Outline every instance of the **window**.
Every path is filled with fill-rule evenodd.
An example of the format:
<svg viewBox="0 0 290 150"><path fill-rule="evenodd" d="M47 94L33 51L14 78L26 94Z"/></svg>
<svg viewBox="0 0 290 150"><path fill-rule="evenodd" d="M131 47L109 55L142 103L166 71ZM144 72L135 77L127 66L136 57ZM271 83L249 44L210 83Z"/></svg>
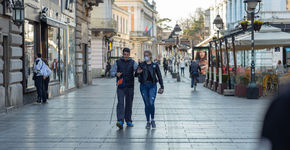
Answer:
<svg viewBox="0 0 290 150"><path fill-rule="evenodd" d="M27 21L25 21L24 28L24 62L25 64L24 73L25 71L24 75L26 80L26 88L33 88L34 86L34 81L32 80L33 74L33 70L34 60L35 60L34 56L36 56L35 51L35 34L34 29L35 31L34 25L30 23Z"/></svg>
<svg viewBox="0 0 290 150"><path fill-rule="evenodd" d="M67 71L68 89L74 88L75 86L75 29L73 27L69 27L68 32L68 47L67 58L68 56L67 61L68 59L67 64Z"/></svg>
<svg viewBox="0 0 290 150"><path fill-rule="evenodd" d="M117 23L118 33L120 31L119 22L119 16L117 16Z"/></svg>
<svg viewBox="0 0 290 150"><path fill-rule="evenodd" d="M52 75L50 77L50 81L59 80L59 67L58 62L59 58L58 56L59 52L58 41L58 28L53 27L49 26L48 29L48 62L52 71Z"/></svg>

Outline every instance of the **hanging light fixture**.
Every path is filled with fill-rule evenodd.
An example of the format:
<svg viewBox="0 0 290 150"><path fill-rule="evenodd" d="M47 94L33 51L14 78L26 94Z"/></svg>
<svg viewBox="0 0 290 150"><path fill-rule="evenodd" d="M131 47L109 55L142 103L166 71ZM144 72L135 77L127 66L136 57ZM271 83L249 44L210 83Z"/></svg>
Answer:
<svg viewBox="0 0 290 150"><path fill-rule="evenodd" d="M13 20L14 24L18 26L18 27L22 25L24 22L24 6L22 1L20 0L12 0L12 4L11 5L10 3L11 7L9 7L13 9Z"/></svg>

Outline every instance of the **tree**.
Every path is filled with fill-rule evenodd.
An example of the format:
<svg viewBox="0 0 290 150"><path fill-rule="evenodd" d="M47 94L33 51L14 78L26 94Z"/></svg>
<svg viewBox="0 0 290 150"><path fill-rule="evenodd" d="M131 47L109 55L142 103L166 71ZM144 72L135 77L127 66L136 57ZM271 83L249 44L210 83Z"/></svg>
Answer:
<svg viewBox="0 0 290 150"><path fill-rule="evenodd" d="M181 29L182 27L183 33L182 38L187 38L191 40L193 45L197 44L204 40L204 11L200 8L198 8L195 12L195 14L188 17L179 21L180 23Z"/></svg>
<svg viewBox="0 0 290 150"><path fill-rule="evenodd" d="M163 31L168 31L172 29L172 28L167 24L171 22L171 19L167 18L162 18L158 20L157 23L158 28L159 28Z"/></svg>

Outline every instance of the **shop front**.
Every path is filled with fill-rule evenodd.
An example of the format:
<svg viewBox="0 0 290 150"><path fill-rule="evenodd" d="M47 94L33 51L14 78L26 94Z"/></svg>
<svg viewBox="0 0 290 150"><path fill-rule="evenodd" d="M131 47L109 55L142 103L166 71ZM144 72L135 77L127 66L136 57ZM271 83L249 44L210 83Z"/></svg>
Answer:
<svg viewBox="0 0 290 150"><path fill-rule="evenodd" d="M73 18L68 24L60 19L58 19L41 14L38 20L27 18L24 25L24 67L23 71L24 77L24 99L25 103L29 103L33 102L36 92L34 81L32 80L33 72L33 67L35 58L37 53L42 53L42 60L47 60L48 64L52 71L50 78L49 91L49 97L53 97L59 95L59 94L76 87L75 66L75 24Z"/></svg>
<svg viewBox="0 0 290 150"><path fill-rule="evenodd" d="M278 92L279 88L283 83L288 82L289 76L287 65L287 48L290 44L290 33L282 32L281 29L270 26L263 26L260 32L255 33L254 61L255 63L255 80L259 88L259 96L265 96L273 94ZM251 78L251 63L252 59L251 52L251 36L246 31L246 33L230 35L231 36L226 36L211 43L211 53L215 51L217 55L217 64L221 70L213 71L213 74L220 74L216 76L217 80L222 81L222 84L228 85L226 87L222 87L222 91L218 93L223 93L223 90L228 89L234 89L234 95L241 97L246 97L247 91L247 87L250 82ZM214 68L215 64L213 55L211 55L211 67L209 68ZM282 67L281 67L283 71L278 71L278 62L281 62Z"/></svg>

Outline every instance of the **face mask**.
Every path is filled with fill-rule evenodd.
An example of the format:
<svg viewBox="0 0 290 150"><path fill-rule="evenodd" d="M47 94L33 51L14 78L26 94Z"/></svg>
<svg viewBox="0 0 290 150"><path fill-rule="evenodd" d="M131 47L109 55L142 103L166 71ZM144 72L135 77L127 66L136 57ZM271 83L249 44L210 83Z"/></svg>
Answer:
<svg viewBox="0 0 290 150"><path fill-rule="evenodd" d="M144 58L147 63L150 59L148 56L145 56Z"/></svg>

